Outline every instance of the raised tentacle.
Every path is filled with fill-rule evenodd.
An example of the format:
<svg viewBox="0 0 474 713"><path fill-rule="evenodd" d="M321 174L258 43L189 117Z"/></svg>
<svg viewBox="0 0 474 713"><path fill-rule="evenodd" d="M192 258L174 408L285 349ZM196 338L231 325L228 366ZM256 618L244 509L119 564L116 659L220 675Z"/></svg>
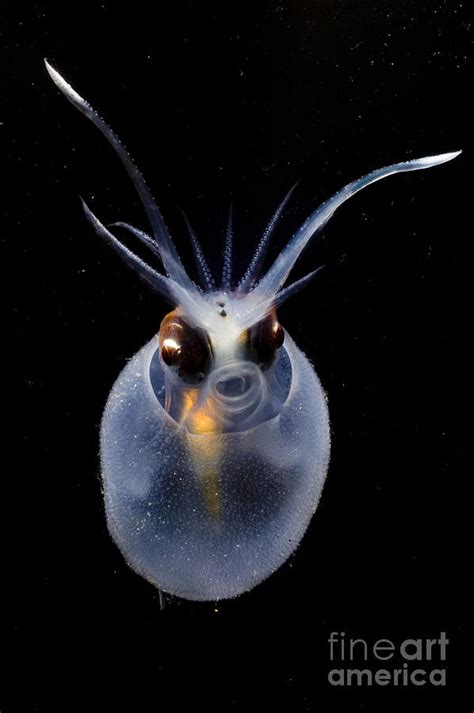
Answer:
<svg viewBox="0 0 474 713"><path fill-rule="evenodd" d="M294 282L282 290L274 296L269 298L263 298L256 302L252 299L257 296L255 291L250 294L251 306L246 308L245 301L243 301L243 309L239 316L239 323L242 329L246 329L262 319L274 309L276 309L291 296L295 294L303 288L319 273L327 266L323 265L315 270Z"/></svg>
<svg viewBox="0 0 474 713"><path fill-rule="evenodd" d="M276 295L281 287L285 282L297 259L309 241L322 226L329 220L336 210L340 206L353 195L367 186L390 175L398 173L423 169L447 162L458 156L462 152L458 151L399 163L378 169L359 179L347 185L310 215L279 255L272 266L255 288L266 299Z"/></svg>
<svg viewBox="0 0 474 713"><path fill-rule="evenodd" d="M224 255L221 288L223 289L229 289L231 286L233 253L233 205L231 201L225 239Z"/></svg>
<svg viewBox="0 0 474 713"><path fill-rule="evenodd" d="M198 239L185 213L181 210L188 232L191 242L196 263L201 281L207 290L211 290L215 289L215 283Z"/></svg>
<svg viewBox="0 0 474 713"><path fill-rule="evenodd" d="M271 236L287 204L299 182L298 180L289 190L273 214L266 228L263 233L248 267L244 275L238 284L238 288L244 290L250 289L256 281L268 248Z"/></svg>
<svg viewBox="0 0 474 713"><path fill-rule="evenodd" d="M131 225L122 221L118 221L108 225L108 227L119 227L124 229L130 232L142 242L161 260L161 256L159 248L156 242L153 238L143 231L138 229Z"/></svg>
<svg viewBox="0 0 474 713"><path fill-rule="evenodd" d="M208 307L195 287L195 294L191 294L188 289L184 288L172 279L159 273L151 267L143 260L124 245L106 228L90 209L81 197L82 205L86 216L100 236L104 238L133 269L149 284L162 295L174 306L181 305L191 315L196 315L201 322L208 316Z"/></svg>
<svg viewBox="0 0 474 713"><path fill-rule="evenodd" d="M83 99L45 59L46 68L51 78L56 85L76 108L94 123L112 145L130 177L142 201L152 228L153 234L158 244L163 264L167 274L179 284L188 289L197 292L196 288L186 273L173 243L170 237L162 216L142 176L120 141L106 123L87 101Z"/></svg>
<svg viewBox="0 0 474 713"><path fill-rule="evenodd" d="M118 240L101 222L90 209L81 196L81 201L83 209L87 218L91 223L98 234L107 241L122 258L145 280L155 289L172 302L174 302L173 292L171 288L171 279L159 273L151 267L143 260L127 247Z"/></svg>
<svg viewBox="0 0 474 713"><path fill-rule="evenodd" d="M273 301L273 305L275 309L282 305L287 299L297 293L309 283L318 274L327 266L323 265L292 283L277 293Z"/></svg>

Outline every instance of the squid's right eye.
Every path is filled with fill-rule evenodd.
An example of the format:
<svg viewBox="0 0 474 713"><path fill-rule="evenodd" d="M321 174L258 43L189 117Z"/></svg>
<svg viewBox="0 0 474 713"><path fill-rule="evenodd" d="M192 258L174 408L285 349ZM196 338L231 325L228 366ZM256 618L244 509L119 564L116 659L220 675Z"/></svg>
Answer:
<svg viewBox="0 0 474 713"><path fill-rule="evenodd" d="M165 365L174 371L184 383L191 385L197 385L205 378L211 359L211 350L209 342L204 331L193 327L181 318L174 310L164 318L161 325L159 335L160 356Z"/></svg>

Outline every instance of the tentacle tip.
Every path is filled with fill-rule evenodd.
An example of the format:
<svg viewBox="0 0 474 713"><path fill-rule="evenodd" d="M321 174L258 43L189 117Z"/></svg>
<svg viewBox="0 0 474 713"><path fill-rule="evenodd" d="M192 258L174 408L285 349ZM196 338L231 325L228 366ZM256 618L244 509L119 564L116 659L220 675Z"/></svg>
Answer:
<svg viewBox="0 0 474 713"><path fill-rule="evenodd" d="M79 198L81 205L83 211L88 220L91 220L92 217L95 217L86 202L83 198L83 197L79 195Z"/></svg>
<svg viewBox="0 0 474 713"><path fill-rule="evenodd" d="M461 150L457 150L452 152L448 152L444 154L439 155L438 157L441 163L442 162L447 162L452 160L462 154L462 148Z"/></svg>
<svg viewBox="0 0 474 713"><path fill-rule="evenodd" d="M459 156L462 152L462 150L456 150L458 151L449 152L437 155L427 157L421 160L429 167L442 164L450 161L454 159Z"/></svg>
<svg viewBox="0 0 474 713"><path fill-rule="evenodd" d="M52 80L57 84L62 79L58 72L52 66L49 62L47 58L43 58L44 63L47 71Z"/></svg>
<svg viewBox="0 0 474 713"><path fill-rule="evenodd" d="M86 101L82 98L62 76L59 72L50 65L46 58L44 58L44 63L50 77L59 90L66 96L66 98L78 107L82 107L84 109L85 107L90 108Z"/></svg>

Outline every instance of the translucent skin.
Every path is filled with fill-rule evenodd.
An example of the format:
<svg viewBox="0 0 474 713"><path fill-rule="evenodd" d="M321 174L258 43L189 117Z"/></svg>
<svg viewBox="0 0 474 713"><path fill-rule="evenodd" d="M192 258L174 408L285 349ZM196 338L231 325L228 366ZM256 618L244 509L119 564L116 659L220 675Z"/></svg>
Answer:
<svg viewBox="0 0 474 713"><path fill-rule="evenodd" d="M301 539L316 508L326 474L329 456L329 428L325 396L310 364L287 334L273 366L270 358L281 344L275 310L319 273L317 269L287 286L287 280L302 251L341 205L364 188L388 176L438 166L460 155L459 151L404 161L377 169L349 183L310 214L262 277L262 261L272 232L293 190L285 197L265 229L250 264L239 282L232 277L232 212L227 226L221 284L217 287L196 236L188 225L202 286L196 285L184 266L145 181L119 139L92 106L45 60L48 74L67 99L99 129L112 146L141 198L153 235L122 222L106 227L83 202L85 214L98 234L149 284L171 304L180 322L168 335L160 328L165 350L157 354L158 343L155 338L128 363L111 391L102 422L101 455L108 528L132 568L163 590L189 599L202 600L236 596L266 578L289 557ZM145 245L162 272L146 262L108 229L122 226ZM274 314L272 332L266 320Z"/></svg>
<svg viewBox="0 0 474 713"><path fill-rule="evenodd" d="M107 402L101 426L101 462L107 520L110 533L132 568L163 591L191 600L216 600L233 597L251 589L282 565L300 542L316 509L328 468L330 445L328 412L325 395L318 378L306 357L287 334L275 367L279 380L287 383L284 401L278 414L247 430L225 433L192 434L170 417L161 402L165 379L161 363L156 359L157 339L153 339L138 352L119 375ZM212 464L207 472L203 462ZM151 364L153 368L153 384L150 376Z"/></svg>

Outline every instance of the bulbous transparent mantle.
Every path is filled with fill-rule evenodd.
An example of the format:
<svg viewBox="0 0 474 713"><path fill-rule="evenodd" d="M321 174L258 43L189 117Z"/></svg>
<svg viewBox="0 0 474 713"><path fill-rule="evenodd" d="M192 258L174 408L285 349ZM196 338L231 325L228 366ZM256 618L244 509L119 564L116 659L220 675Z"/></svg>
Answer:
<svg viewBox="0 0 474 713"><path fill-rule="evenodd" d="M132 568L163 591L191 600L217 600L236 596L252 588L281 566L298 545L316 509L328 468L330 445L328 413L326 399L318 378L309 362L287 333L277 365L290 386L279 414L250 429L229 433L191 434L170 417L163 407L160 395L160 371L153 360L158 340L153 339L134 356L120 374L111 392L103 416L101 431L101 462L107 520L110 533ZM153 361L153 385L149 373ZM164 375L161 371L162 387L164 393Z"/></svg>

